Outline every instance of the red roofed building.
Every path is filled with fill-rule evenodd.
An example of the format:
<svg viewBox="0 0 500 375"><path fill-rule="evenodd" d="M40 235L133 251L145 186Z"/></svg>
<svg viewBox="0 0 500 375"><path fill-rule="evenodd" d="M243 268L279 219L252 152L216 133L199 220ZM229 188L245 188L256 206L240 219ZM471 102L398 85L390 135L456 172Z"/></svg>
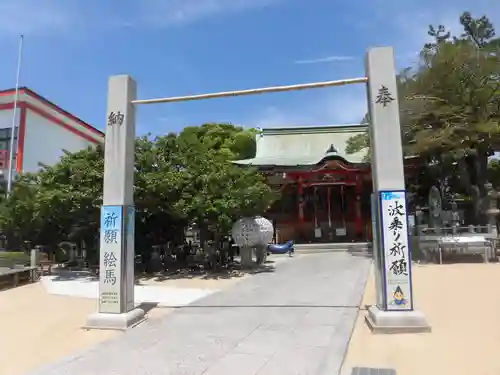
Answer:
<svg viewBox="0 0 500 375"><path fill-rule="evenodd" d="M64 151L75 152L96 144L104 142L104 133L90 125L26 87L20 87L17 109L15 142L14 169L17 173L38 171L41 165L54 165L64 155ZM7 174L12 123L15 95L15 89L0 91L0 169L4 174L4 179Z"/></svg>

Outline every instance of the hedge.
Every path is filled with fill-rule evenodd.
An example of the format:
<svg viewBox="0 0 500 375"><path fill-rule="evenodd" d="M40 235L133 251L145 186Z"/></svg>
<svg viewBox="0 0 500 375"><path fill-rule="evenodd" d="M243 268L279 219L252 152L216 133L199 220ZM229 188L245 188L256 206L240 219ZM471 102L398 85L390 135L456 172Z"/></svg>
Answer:
<svg viewBox="0 0 500 375"><path fill-rule="evenodd" d="M23 252L0 252L0 266L7 267L11 267L17 264L29 265L30 263L30 256Z"/></svg>

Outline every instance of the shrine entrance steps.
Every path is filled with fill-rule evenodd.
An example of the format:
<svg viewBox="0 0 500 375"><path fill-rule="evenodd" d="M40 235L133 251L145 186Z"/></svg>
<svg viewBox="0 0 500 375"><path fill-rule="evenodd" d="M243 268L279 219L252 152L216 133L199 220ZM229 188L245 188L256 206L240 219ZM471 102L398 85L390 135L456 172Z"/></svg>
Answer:
<svg viewBox="0 0 500 375"><path fill-rule="evenodd" d="M300 244L295 244L295 252L301 254L323 253L334 252L350 252L358 254L369 254L371 251L371 242L347 242L345 243L322 243Z"/></svg>

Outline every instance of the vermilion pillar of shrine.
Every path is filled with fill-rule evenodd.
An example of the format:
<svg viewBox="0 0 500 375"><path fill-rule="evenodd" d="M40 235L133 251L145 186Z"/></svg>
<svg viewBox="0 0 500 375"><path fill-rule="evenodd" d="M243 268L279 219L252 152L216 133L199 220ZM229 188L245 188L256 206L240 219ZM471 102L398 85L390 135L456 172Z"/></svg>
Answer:
<svg viewBox="0 0 500 375"><path fill-rule="evenodd" d="M297 179L297 193L298 197L297 198L299 222L302 223L304 220L303 200L303 181L302 177L299 176Z"/></svg>
<svg viewBox="0 0 500 375"><path fill-rule="evenodd" d="M363 232L363 224L361 208L361 203L362 185L362 181L359 175L356 176L355 195L355 227L356 235L357 237L361 237Z"/></svg>

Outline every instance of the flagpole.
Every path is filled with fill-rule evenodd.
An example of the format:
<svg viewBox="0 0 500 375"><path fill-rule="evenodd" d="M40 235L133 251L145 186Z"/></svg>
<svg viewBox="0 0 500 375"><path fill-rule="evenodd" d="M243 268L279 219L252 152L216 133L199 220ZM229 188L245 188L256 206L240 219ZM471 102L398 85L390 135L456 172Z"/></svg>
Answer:
<svg viewBox="0 0 500 375"><path fill-rule="evenodd" d="M13 112L12 121L10 142L9 153L8 174L7 179L7 196L10 196L12 190L13 170L13 163L15 151L14 152L15 140L15 134L17 122L17 113L19 97L19 87L20 77L22 58L23 49L24 35L21 34L20 37L17 68L16 79L15 94Z"/></svg>

